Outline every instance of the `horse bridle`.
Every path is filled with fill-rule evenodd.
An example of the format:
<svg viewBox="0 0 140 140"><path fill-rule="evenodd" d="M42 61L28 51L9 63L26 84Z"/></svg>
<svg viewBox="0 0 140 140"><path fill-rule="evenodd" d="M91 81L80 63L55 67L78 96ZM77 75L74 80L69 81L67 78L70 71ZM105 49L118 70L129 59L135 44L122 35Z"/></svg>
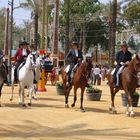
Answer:
<svg viewBox="0 0 140 140"><path fill-rule="evenodd" d="M32 70L34 70L34 65L36 64L36 54L35 53L30 53L30 55L34 56L32 58L33 58L33 61L34 63L32 63L31 59L30 59L30 64L31 64ZM31 58L31 57L30 58Z"/></svg>

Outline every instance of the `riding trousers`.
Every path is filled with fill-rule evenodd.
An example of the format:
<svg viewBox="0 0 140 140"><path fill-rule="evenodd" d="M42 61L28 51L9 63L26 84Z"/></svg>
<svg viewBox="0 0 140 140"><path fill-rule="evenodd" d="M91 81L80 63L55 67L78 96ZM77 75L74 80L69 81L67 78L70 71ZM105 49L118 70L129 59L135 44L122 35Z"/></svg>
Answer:
<svg viewBox="0 0 140 140"><path fill-rule="evenodd" d="M121 66L118 71L116 75L116 86L119 86L119 76L122 71L124 67L125 66Z"/></svg>

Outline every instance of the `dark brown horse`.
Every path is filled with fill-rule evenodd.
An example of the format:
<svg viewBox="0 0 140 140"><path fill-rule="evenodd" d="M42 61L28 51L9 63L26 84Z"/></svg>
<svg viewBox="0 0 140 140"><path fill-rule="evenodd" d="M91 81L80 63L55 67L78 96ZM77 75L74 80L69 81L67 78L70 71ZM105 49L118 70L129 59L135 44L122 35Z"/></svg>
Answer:
<svg viewBox="0 0 140 140"><path fill-rule="evenodd" d="M112 73L111 75L112 69L109 73L108 78L108 83L110 87L111 97L111 102L112 100L110 111L113 111L111 112L116 113L116 111L114 103L114 98L116 93L120 90L124 90L126 94L128 97L128 102L126 114L129 116L129 115L133 117L134 115L134 113L132 105L132 96L136 89L137 88L138 80L137 75L139 71L140 73L140 56L136 55L137 56L133 58L129 64L128 67L126 67L123 71L120 76L120 87L114 88L113 78Z"/></svg>
<svg viewBox="0 0 140 140"><path fill-rule="evenodd" d="M92 59L89 57L87 57L85 61L82 63L80 65L77 69L74 75L72 82L72 86L68 87L66 86L67 78L67 74L64 69L61 69L61 73L64 86L65 96L65 107L69 107L68 104L68 100L69 94L72 88L73 85L74 87L74 101L72 105L70 106L74 107L75 105L75 103L77 99L77 89L80 88L81 90L81 103L80 108L81 112L84 112L83 103L83 97L86 85L87 85L88 79L90 75L92 67Z"/></svg>
<svg viewBox="0 0 140 140"><path fill-rule="evenodd" d="M2 58L3 60L3 55L0 59L0 107L1 105L1 96L2 92L1 92L5 81L7 76L7 69L5 63L4 65Z"/></svg>

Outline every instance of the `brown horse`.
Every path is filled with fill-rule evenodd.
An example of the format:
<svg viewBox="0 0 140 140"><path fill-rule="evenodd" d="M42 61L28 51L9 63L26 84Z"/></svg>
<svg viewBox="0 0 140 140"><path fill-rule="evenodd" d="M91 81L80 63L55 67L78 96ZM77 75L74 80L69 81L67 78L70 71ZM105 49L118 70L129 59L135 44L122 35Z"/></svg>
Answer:
<svg viewBox="0 0 140 140"><path fill-rule="evenodd" d="M67 78L67 74L64 69L61 69L61 73L64 86L65 98L65 107L69 107L68 104L68 100L69 94L72 88L73 85L74 87L74 101L72 105L70 106L74 107L75 105L75 103L77 99L77 89L80 88L81 90L81 103L80 108L81 112L84 112L83 103L83 97L85 89L85 88L87 85L88 79L90 75L92 67L93 67L92 65L92 61L91 57L87 57L85 61L82 63L80 65L77 69L73 77L72 83L73 84L69 87L66 86Z"/></svg>
<svg viewBox="0 0 140 140"><path fill-rule="evenodd" d="M126 113L129 116L134 117L134 113L132 105L132 96L135 91L137 87L138 80L137 75L139 71L140 73L140 57L139 55L135 55L137 56L133 58L129 64L128 67L126 67L123 71L120 76L120 87L114 88L114 82L112 74L111 75L112 70L110 70L108 77L108 83L110 88L111 96L111 102L112 100L110 111L113 111L111 112L116 113L116 111L114 103L114 98L116 93L120 90L124 90L126 94L128 97L128 103Z"/></svg>

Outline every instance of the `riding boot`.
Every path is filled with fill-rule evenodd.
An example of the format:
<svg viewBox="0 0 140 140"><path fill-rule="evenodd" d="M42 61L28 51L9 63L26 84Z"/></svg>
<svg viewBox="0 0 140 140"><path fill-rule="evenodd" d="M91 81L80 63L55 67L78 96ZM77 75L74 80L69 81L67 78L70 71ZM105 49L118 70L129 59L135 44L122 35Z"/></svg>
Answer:
<svg viewBox="0 0 140 140"><path fill-rule="evenodd" d="M18 80L17 75L17 69L15 67L14 74L14 78L16 80L14 80L16 84Z"/></svg>
<svg viewBox="0 0 140 140"><path fill-rule="evenodd" d="M70 73L68 73L68 77L67 86L71 86L71 78Z"/></svg>

